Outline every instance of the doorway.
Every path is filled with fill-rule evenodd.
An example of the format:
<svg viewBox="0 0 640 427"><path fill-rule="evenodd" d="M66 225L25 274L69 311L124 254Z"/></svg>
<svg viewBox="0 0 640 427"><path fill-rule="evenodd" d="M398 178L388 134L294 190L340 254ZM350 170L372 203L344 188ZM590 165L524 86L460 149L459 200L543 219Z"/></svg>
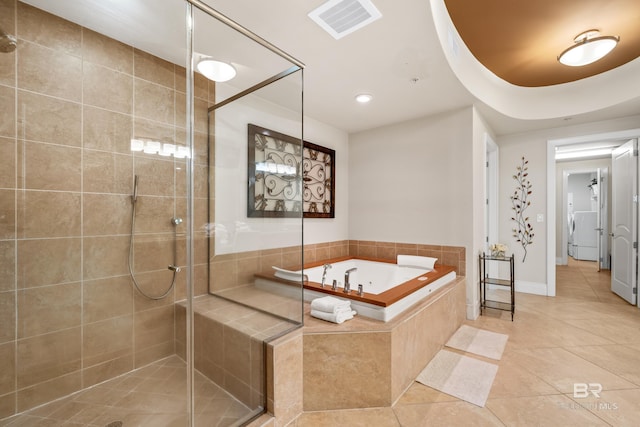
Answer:
<svg viewBox="0 0 640 427"><path fill-rule="evenodd" d="M559 148L571 145L595 143L601 141L614 141L619 145L625 142L631 138L637 138L640 134L640 129L632 129L628 130L611 132L551 140L547 141L547 216L549 219L547 225L547 296L556 296L556 270L555 265L559 259L558 255L562 253L560 247L562 243L561 237L556 234L557 226L557 218L560 214L562 200L557 200L557 184L558 179L555 165L556 161L556 153Z"/></svg>

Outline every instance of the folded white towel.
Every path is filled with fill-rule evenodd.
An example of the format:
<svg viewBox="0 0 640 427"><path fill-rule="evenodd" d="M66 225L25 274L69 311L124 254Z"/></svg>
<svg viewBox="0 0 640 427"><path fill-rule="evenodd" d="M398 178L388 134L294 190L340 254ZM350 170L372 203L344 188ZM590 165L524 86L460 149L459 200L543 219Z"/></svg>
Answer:
<svg viewBox="0 0 640 427"><path fill-rule="evenodd" d="M313 299L311 305L311 309L314 310L321 311L334 314L339 311L343 311L346 309L350 309L350 305L352 303L348 300L344 300L330 296Z"/></svg>
<svg viewBox="0 0 640 427"><path fill-rule="evenodd" d="M353 319L353 317L358 313L355 311L342 312L335 314L329 313L322 311L311 309L311 316L320 319L338 324L340 324L347 320Z"/></svg>
<svg viewBox="0 0 640 427"><path fill-rule="evenodd" d="M422 256L404 255L397 255L397 265L402 266L415 267L429 269L433 269L437 258L426 257Z"/></svg>

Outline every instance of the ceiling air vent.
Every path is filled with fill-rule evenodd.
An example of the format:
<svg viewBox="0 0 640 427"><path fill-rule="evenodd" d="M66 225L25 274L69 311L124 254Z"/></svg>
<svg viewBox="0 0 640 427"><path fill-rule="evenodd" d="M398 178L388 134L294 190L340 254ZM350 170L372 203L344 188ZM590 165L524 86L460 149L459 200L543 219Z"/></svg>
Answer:
<svg viewBox="0 0 640 427"><path fill-rule="evenodd" d="M380 18L382 15L369 0L330 0L325 3L311 12L307 15L337 40L359 29Z"/></svg>

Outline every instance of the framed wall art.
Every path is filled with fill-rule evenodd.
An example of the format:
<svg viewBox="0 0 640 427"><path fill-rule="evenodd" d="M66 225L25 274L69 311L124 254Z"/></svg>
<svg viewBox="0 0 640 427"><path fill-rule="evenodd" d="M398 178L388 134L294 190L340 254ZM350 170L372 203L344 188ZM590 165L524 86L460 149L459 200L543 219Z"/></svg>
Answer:
<svg viewBox="0 0 640 427"><path fill-rule="evenodd" d="M335 150L330 149L255 125L248 124L248 184L247 217L298 217L302 215L306 218L335 218Z"/></svg>

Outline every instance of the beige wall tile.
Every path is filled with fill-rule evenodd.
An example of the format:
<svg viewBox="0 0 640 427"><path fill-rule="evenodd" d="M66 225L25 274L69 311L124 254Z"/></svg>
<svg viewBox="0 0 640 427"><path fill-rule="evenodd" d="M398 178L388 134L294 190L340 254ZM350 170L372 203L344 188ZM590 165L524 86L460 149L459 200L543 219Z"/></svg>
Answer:
<svg viewBox="0 0 640 427"><path fill-rule="evenodd" d="M168 342L173 343L173 318L174 310L172 305L161 307L137 313L135 317L134 329L135 339L135 347L136 353L142 349L147 348Z"/></svg>
<svg viewBox="0 0 640 427"><path fill-rule="evenodd" d="M15 35L16 21L15 17L16 9L16 0L2 0L0 3L0 27L4 29L7 32Z"/></svg>
<svg viewBox="0 0 640 427"><path fill-rule="evenodd" d="M16 140L12 138L8 138L0 137L0 188L15 188L16 184Z"/></svg>
<svg viewBox="0 0 640 427"><path fill-rule="evenodd" d="M83 143L85 148L121 153L122 154L131 154L131 142L133 127L133 121L130 115L84 105L83 108Z"/></svg>
<svg viewBox="0 0 640 427"><path fill-rule="evenodd" d="M21 2L18 2L18 37L62 52L79 56L81 55L81 42L82 38L81 27L78 25Z"/></svg>
<svg viewBox="0 0 640 427"><path fill-rule="evenodd" d="M60 238L58 239L47 239L19 240L17 251L17 285L19 289L62 283L75 282L81 280L81 238Z"/></svg>
<svg viewBox="0 0 640 427"><path fill-rule="evenodd" d="M136 117L149 119L172 125L174 124L174 90L136 77L134 84L135 100L134 113Z"/></svg>
<svg viewBox="0 0 640 427"><path fill-rule="evenodd" d="M130 277L126 276L112 277L104 279L92 280L84 282L83 296L83 323L89 323L107 319L114 317L120 317L132 312L133 304L133 290Z"/></svg>
<svg viewBox="0 0 640 427"><path fill-rule="evenodd" d="M161 160L156 158L144 157L140 157L136 156L134 160L134 171L139 177L138 187L139 191L139 195L165 196L172 197L174 194L174 168L173 161Z"/></svg>
<svg viewBox="0 0 640 427"><path fill-rule="evenodd" d="M136 289L134 292L134 309L136 312L149 310L173 304L174 300L174 294L175 290L170 289L173 277L173 272L166 267L161 270L149 272L144 272L135 270L135 275L139 288L149 296L158 297L168 293L166 297L161 299L155 300L145 297ZM186 273L176 273L176 280Z"/></svg>
<svg viewBox="0 0 640 427"><path fill-rule="evenodd" d="M392 402L389 387L391 380L391 356L390 351L391 333L379 333L310 334L304 336L304 352L303 356L304 372L303 376L304 386L304 411L328 409L381 406L390 406ZM360 393L352 393L354 382L360 384ZM329 359L333 361L329 366L325 361Z"/></svg>
<svg viewBox="0 0 640 427"><path fill-rule="evenodd" d="M72 191L80 191L81 187L81 150L77 148L66 147L49 144L36 143L32 142L24 142L24 159L23 163L25 179L25 188L39 190Z"/></svg>
<svg viewBox="0 0 640 427"><path fill-rule="evenodd" d="M83 197L83 235L86 236L130 234L131 228L131 199L129 195L88 194L86 192Z"/></svg>
<svg viewBox="0 0 640 427"><path fill-rule="evenodd" d="M208 129L208 101L199 99L194 99L194 127L196 132L202 133L206 134Z"/></svg>
<svg viewBox="0 0 640 427"><path fill-rule="evenodd" d="M18 94L18 137L33 141L46 142L77 147L81 147L81 137L82 109L80 104L48 96L37 94L19 89Z"/></svg>
<svg viewBox="0 0 640 427"><path fill-rule="evenodd" d="M133 194L133 156L84 149L83 152L83 188L84 192Z"/></svg>
<svg viewBox="0 0 640 427"><path fill-rule="evenodd" d="M2 369L0 369L0 396L15 391L15 375L16 371L15 348L15 342L4 343L0 345L0 361L2 361Z"/></svg>
<svg viewBox="0 0 640 427"><path fill-rule="evenodd" d="M170 222L174 217L174 197L139 196L136 205L136 225L135 230L136 234L143 233L169 233L173 234L175 226ZM143 178L139 178L139 189L142 183ZM184 229L184 221L178 228ZM147 175L146 179L150 179ZM181 215L183 219L186 217Z"/></svg>
<svg viewBox="0 0 640 427"><path fill-rule="evenodd" d="M16 237L16 191L12 190L0 190L0 239L11 239Z"/></svg>
<svg viewBox="0 0 640 427"><path fill-rule="evenodd" d="M135 75L137 78L146 80L168 88L174 89L175 71L175 65L171 63L141 50L135 49L134 52L134 65Z"/></svg>
<svg viewBox="0 0 640 427"><path fill-rule="evenodd" d="M133 74L133 48L130 46L86 28L82 28L82 42L83 40L82 50L83 60L128 74Z"/></svg>
<svg viewBox="0 0 640 427"><path fill-rule="evenodd" d="M16 410L16 393L11 393L4 395L0 395L0 419L11 416L11 415L15 414Z"/></svg>
<svg viewBox="0 0 640 427"><path fill-rule="evenodd" d="M174 260L173 252L174 242L174 238L172 232L167 234L141 235L135 237L134 244L134 261L135 271L140 272L146 271L163 270L167 269L168 265L172 265Z"/></svg>
<svg viewBox="0 0 640 427"><path fill-rule="evenodd" d="M237 267L235 261L214 261L211 266L211 277L210 275L211 285L210 290L215 292L221 290L237 286Z"/></svg>
<svg viewBox="0 0 640 427"><path fill-rule="evenodd" d="M148 139L165 143L176 143L175 136L175 128L171 125L138 117L134 117L134 138L144 139ZM158 155L147 155L148 158L158 158ZM142 158L146 154L139 153Z"/></svg>
<svg viewBox="0 0 640 427"><path fill-rule="evenodd" d="M9 292L4 292L0 293L0 343L10 342L16 339L15 335L16 315L16 291L11 291Z"/></svg>
<svg viewBox="0 0 640 427"><path fill-rule="evenodd" d="M82 357L83 362L82 366L86 368L101 363L127 356L132 357L133 353L133 315L126 315L84 325L83 329L82 346L83 350Z"/></svg>
<svg viewBox="0 0 640 427"><path fill-rule="evenodd" d="M224 340L223 341L223 365L228 372L241 381L246 384L250 384L251 380L251 341L250 336L232 327L225 325L223 331Z"/></svg>
<svg viewBox="0 0 640 427"><path fill-rule="evenodd" d="M81 374L80 371L57 377L51 380L36 384L33 386L22 389L17 392L17 408L18 412L24 411L80 390L81 386Z"/></svg>
<svg viewBox="0 0 640 427"><path fill-rule="evenodd" d="M97 65L85 61L83 71L83 99L85 104L117 112L131 114L133 106L133 79L131 75L119 72Z"/></svg>
<svg viewBox="0 0 640 427"><path fill-rule="evenodd" d="M16 87L16 76L15 69L17 56L16 51L9 53L3 53L3 59L0 63L0 85L4 85L12 87ZM6 27L0 27L1 29Z"/></svg>
<svg viewBox="0 0 640 427"><path fill-rule="evenodd" d="M77 327L25 339L18 341L17 352L18 356L17 383L19 389L27 387L71 373L79 370L81 365L81 328Z"/></svg>
<svg viewBox="0 0 640 427"><path fill-rule="evenodd" d="M15 249L16 245L14 240L0 240L0 263L3 267L4 272L0 277L0 292L11 291L16 289L16 262Z"/></svg>
<svg viewBox="0 0 640 427"><path fill-rule="evenodd" d="M11 137L16 137L16 96L15 89L4 86L0 86L0 136Z"/></svg>
<svg viewBox="0 0 640 427"><path fill-rule="evenodd" d="M87 237L83 239L83 280L128 275L129 236L107 236L105 237Z"/></svg>
<svg viewBox="0 0 640 427"><path fill-rule="evenodd" d="M19 88L65 99L78 102L82 101L82 61L79 57L60 51L51 49L32 43L19 40L18 47L19 54L18 61L18 71L17 80Z"/></svg>
<svg viewBox="0 0 640 427"><path fill-rule="evenodd" d="M19 235L28 238L55 237L66 237L79 236L81 231L80 227L81 219L81 197L80 193L58 192L24 191L18 202L18 210L20 214L18 224Z"/></svg>
<svg viewBox="0 0 640 427"><path fill-rule="evenodd" d="M76 283L64 284L34 288L18 291L18 311L20 315L18 319L18 338L24 338L68 328L80 326L82 309L81 298L81 283Z"/></svg>

